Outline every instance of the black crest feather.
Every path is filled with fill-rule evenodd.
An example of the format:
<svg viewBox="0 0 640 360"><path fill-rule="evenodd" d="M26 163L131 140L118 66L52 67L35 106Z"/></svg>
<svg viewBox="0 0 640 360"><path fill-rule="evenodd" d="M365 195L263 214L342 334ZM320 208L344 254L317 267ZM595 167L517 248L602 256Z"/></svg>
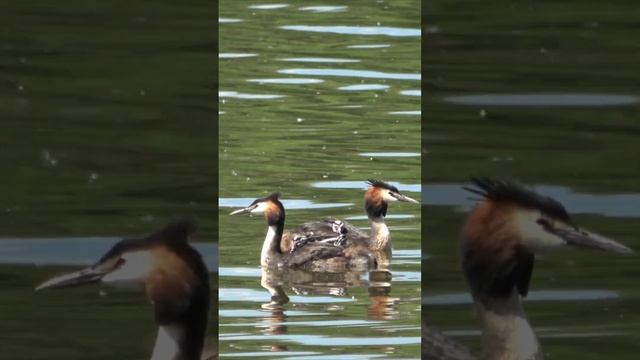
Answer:
<svg viewBox="0 0 640 360"><path fill-rule="evenodd" d="M511 202L526 208L539 210L543 213L552 217L571 224L572 222L571 218L563 205L553 198L541 195L529 189L518 183L512 181L500 179L494 179L486 177L472 177L470 180L475 187L463 187L465 190L481 196L486 199L498 202Z"/></svg>
<svg viewBox="0 0 640 360"><path fill-rule="evenodd" d="M269 195L265 197L254 200L251 204L251 205L255 205L256 203L263 202L270 200L276 202L278 202L281 195L281 193L279 192L274 192Z"/></svg>
<svg viewBox="0 0 640 360"><path fill-rule="evenodd" d="M197 230L197 226L196 221L192 218L186 217L184 218L179 218L171 222L159 231L149 236L151 238L161 239L165 241L174 242L186 242L189 236Z"/></svg>
<svg viewBox="0 0 640 360"><path fill-rule="evenodd" d="M366 183L370 186L383 188L389 190L399 193L399 190L394 186L390 184L380 180L372 179L368 179Z"/></svg>

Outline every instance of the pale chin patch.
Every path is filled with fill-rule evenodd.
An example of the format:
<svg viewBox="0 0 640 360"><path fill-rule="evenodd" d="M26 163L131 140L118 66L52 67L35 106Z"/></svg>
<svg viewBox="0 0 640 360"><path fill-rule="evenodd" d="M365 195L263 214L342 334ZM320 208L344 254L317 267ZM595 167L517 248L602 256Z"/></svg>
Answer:
<svg viewBox="0 0 640 360"><path fill-rule="evenodd" d="M254 214L264 214L266 210L267 206L267 203L265 202L261 202L257 204L257 207L250 211L252 212L249 213Z"/></svg>
<svg viewBox="0 0 640 360"><path fill-rule="evenodd" d="M518 209L514 217L514 220L523 243L533 249L551 249L566 246L566 242L560 237L545 230L543 226L537 222L542 216L541 212L533 210Z"/></svg>
<svg viewBox="0 0 640 360"><path fill-rule="evenodd" d="M390 195L390 191L386 190L385 190L383 194L383 197L384 201L389 202L394 202L399 200L397 198Z"/></svg>
<svg viewBox="0 0 640 360"><path fill-rule="evenodd" d="M141 283L153 269L154 265L154 258L150 251L146 250L144 251L137 251L123 254L121 258L125 261L121 267L106 275L102 279L103 283L126 286Z"/></svg>

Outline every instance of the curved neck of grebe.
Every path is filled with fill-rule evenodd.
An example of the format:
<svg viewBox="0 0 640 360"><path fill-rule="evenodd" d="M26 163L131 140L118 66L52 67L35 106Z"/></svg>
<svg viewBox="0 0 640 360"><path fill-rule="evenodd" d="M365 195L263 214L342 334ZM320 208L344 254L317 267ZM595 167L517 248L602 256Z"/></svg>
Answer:
<svg viewBox="0 0 640 360"><path fill-rule="evenodd" d="M207 326L210 301L210 290L207 278L201 281L205 282L202 286L192 289L192 295L189 308L171 323L161 324L158 329L156 340L152 354L151 360L200 360L203 352L204 342ZM155 313L158 314L158 308Z"/></svg>
<svg viewBox="0 0 640 360"><path fill-rule="evenodd" d="M482 343L483 359L542 359L543 356L540 345L534 331L528 321L522 305L520 296L515 289L508 298L492 298L480 295L474 295L474 300L482 329Z"/></svg>
<svg viewBox="0 0 640 360"><path fill-rule="evenodd" d="M284 215L274 224L269 224L267 231L267 234L263 243L261 254L261 266L268 266L269 262L278 254L281 254L280 245L283 233L284 227Z"/></svg>
<svg viewBox="0 0 640 360"><path fill-rule="evenodd" d="M384 216L373 217L369 216L369 223L371 228L370 239L372 249L378 251L383 251L387 253L391 253L391 249L390 234L389 230L384 220Z"/></svg>

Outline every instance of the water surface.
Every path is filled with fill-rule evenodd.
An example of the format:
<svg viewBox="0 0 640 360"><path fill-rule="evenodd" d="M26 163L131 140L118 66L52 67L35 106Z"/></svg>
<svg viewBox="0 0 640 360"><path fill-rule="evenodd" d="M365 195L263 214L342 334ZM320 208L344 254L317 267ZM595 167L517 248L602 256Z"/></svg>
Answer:
<svg viewBox="0 0 640 360"><path fill-rule="evenodd" d="M6 2L2 3L0 41L0 116L2 123L0 138L2 173L0 180L0 253L0 313L0 358L18 360L148 359L157 331L149 304L143 293L96 286L34 293L34 287L48 278L96 261L112 242L123 237L144 235L158 229L175 216L195 216L200 226L194 240L212 251L215 237L215 165L215 92L212 71L216 62L214 33L217 12L207 3L177 4L145 1L126 3L70 1L66 2ZM216 344L215 310L211 315L207 341ZM238 25L234 17L218 19L226 25Z"/></svg>
<svg viewBox="0 0 640 360"><path fill-rule="evenodd" d="M248 9L245 2L221 1L221 17L243 19L240 23L221 24L220 45L222 52L260 54L254 57L220 59L220 89L225 96L219 105L224 114L220 121L220 287L220 344L223 357L238 358L328 359L417 358L419 349L420 275L420 207L413 204L400 204L390 209L388 223L394 236L394 259L389 273L358 273L319 275L291 272L265 276L259 266L260 249L266 232L266 223L262 216L227 216L232 210L248 206L253 200L278 191L286 209L286 228L328 216L347 218L357 226L368 229L362 202L366 179L375 178L413 184L419 183L420 156L403 156L407 153L419 153L419 117L400 117L396 123L391 112L420 109L420 97L404 96L401 91L415 89L420 78L418 2L402 1L372 6L370 1L293 4L285 7L266 9ZM353 182L351 187L331 186L334 181ZM408 195L418 198L420 188L416 185ZM329 182L324 188L314 186L319 182Z"/></svg>

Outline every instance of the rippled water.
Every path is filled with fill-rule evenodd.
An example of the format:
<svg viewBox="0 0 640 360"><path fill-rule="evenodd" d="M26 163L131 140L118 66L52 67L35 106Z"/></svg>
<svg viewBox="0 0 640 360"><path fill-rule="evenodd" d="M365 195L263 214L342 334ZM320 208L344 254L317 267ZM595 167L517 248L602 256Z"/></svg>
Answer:
<svg viewBox="0 0 640 360"><path fill-rule="evenodd" d="M290 271L263 274L259 266L259 254L266 227L263 217L228 216L229 212L271 192L279 191L287 212L287 227L327 216L338 216L366 229L368 224L361 204L366 179L373 178L416 184L420 180L419 117L396 116L395 112L420 111L420 98L408 95L418 87L420 76L418 3L414 1L372 4L366 1L305 5L293 3L267 4L221 1L221 17L243 20L235 23L220 23L220 51L226 54L256 54L250 57L228 56L220 58L220 163L220 345L223 357L240 357L349 359L372 358L417 358L419 349L420 287L420 207L409 204L399 204L389 209L388 223L394 238L394 259L390 270L366 273L314 274ZM419 185L406 190L409 196L419 197ZM352 182L350 187L335 186L341 181Z"/></svg>
<svg viewBox="0 0 640 360"><path fill-rule="evenodd" d="M59 2L4 2L0 14L0 94L1 142L0 213L0 358L13 360L148 359L157 331L150 305L142 292L117 290L98 286L34 293L34 287L45 279L96 261L113 241L127 235L140 235L157 230L175 216L194 215L201 225L195 238L212 266L215 255L215 168L210 165L216 154L212 139L215 133L215 90L212 84L212 66L216 61L213 44L215 11L210 4L177 4L141 1L118 6L109 1L92 3L73 1ZM215 310L211 315L207 341L216 344Z"/></svg>
<svg viewBox="0 0 640 360"><path fill-rule="evenodd" d="M517 179L564 203L579 225L619 240L637 251L640 247L638 218L640 206L639 168L633 165L640 153L636 64L626 56L637 46L629 37L638 31L625 20L638 16L636 7L619 4L607 8L609 21L601 17L604 4L578 4L569 12L559 12L555 4L511 2L491 5L467 3L465 9L443 1L425 2L424 78L427 83L424 108L429 110L423 131L424 184L422 198L425 207L423 249L426 254L423 306L424 322L467 345L476 353L480 349L479 328L459 266L458 243L465 212L473 205L473 195L461 189L470 176L488 175ZM523 305L540 338L546 359L634 359L638 350L637 335L640 331L640 292L634 275L639 265L638 256L625 256L576 249L537 254L529 295Z"/></svg>

